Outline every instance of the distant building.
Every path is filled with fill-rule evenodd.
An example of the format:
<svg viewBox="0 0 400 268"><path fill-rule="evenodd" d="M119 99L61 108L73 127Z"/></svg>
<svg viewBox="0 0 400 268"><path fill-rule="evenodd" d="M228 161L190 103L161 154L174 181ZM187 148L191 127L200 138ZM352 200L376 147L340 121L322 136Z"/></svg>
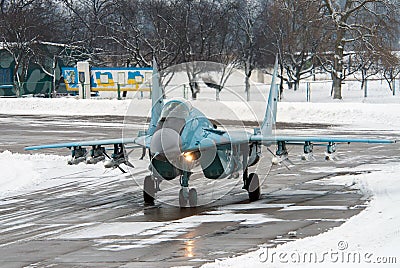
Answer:
<svg viewBox="0 0 400 268"><path fill-rule="evenodd" d="M39 65L33 59L29 63L26 77L20 86L20 90L19 95L40 95L44 96L50 94L54 86L57 92L67 93L63 82L61 68L70 65L74 65L77 61L86 59L90 53L86 51L84 47L72 46L64 44L45 42L40 42L33 45L37 48L40 48L41 61ZM15 63L13 57L6 48L5 43L0 42L0 96L16 96L17 81L14 81L15 73L14 75Z"/></svg>

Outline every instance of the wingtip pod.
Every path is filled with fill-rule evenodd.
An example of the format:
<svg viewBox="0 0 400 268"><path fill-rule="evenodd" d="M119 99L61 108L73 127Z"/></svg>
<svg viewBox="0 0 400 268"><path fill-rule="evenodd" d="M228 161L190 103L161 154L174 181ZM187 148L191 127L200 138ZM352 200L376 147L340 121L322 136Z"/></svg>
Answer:
<svg viewBox="0 0 400 268"><path fill-rule="evenodd" d="M273 73L272 75L271 84L268 100L265 114L261 129L261 134L264 136L268 136L272 135L272 129L276 122L278 96L277 78L278 70L278 56L276 55Z"/></svg>

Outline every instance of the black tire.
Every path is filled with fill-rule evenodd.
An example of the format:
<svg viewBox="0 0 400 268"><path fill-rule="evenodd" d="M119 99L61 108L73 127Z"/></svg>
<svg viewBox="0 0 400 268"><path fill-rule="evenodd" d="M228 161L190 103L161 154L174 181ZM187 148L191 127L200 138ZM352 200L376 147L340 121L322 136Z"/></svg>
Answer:
<svg viewBox="0 0 400 268"><path fill-rule="evenodd" d="M189 203L190 207L197 207L197 192L195 188L191 188L189 191Z"/></svg>
<svg viewBox="0 0 400 268"><path fill-rule="evenodd" d="M155 186L154 181L151 175L149 175L145 177L144 182L143 195L144 203L147 205L154 205L155 193Z"/></svg>
<svg viewBox="0 0 400 268"><path fill-rule="evenodd" d="M251 173L248 177L248 186L249 184L248 193L250 202L256 201L260 199L261 194L260 191L259 178L257 174L255 173Z"/></svg>
<svg viewBox="0 0 400 268"><path fill-rule="evenodd" d="M179 194L179 205L181 208L186 207L188 199L187 201L187 198L185 198L184 193L184 189L180 189Z"/></svg>

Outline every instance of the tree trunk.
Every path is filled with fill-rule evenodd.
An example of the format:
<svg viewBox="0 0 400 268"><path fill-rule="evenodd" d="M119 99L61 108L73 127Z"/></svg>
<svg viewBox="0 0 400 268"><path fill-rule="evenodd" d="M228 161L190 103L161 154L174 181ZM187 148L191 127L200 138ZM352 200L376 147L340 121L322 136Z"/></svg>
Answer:
<svg viewBox="0 0 400 268"><path fill-rule="evenodd" d="M246 75L245 78L245 84L246 100L249 101L250 101L250 81L249 76Z"/></svg>
<svg viewBox="0 0 400 268"><path fill-rule="evenodd" d="M333 58L333 66L331 75L333 82L332 91L333 89L333 98L336 99L342 99L342 89L341 87L343 79L343 66L344 48L344 44L343 39L344 35L344 31L343 29L338 31L337 36L335 47L335 54Z"/></svg>
<svg viewBox="0 0 400 268"><path fill-rule="evenodd" d="M279 64L280 68L280 77L281 75L280 82L280 89L279 100L282 100L284 88L283 85L284 82L283 77L283 70L284 72L283 64Z"/></svg>
<svg viewBox="0 0 400 268"><path fill-rule="evenodd" d="M364 68L361 70L361 77L362 75L361 80L361 90L364 90L364 88L366 77L366 72Z"/></svg>
<svg viewBox="0 0 400 268"><path fill-rule="evenodd" d="M198 82L191 82L189 83L190 87L192 96L192 100L196 100L197 98L197 94L199 91L199 87L197 83Z"/></svg>
<svg viewBox="0 0 400 268"><path fill-rule="evenodd" d="M292 82L288 80L287 83L289 91L290 90L294 89L293 88L293 83ZM289 77L288 79L290 79Z"/></svg>
<svg viewBox="0 0 400 268"><path fill-rule="evenodd" d="M299 81L298 80L294 82L294 91L297 91L299 88Z"/></svg>
<svg viewBox="0 0 400 268"><path fill-rule="evenodd" d="M245 65L245 84L246 100L249 101L250 101L250 79L252 72L253 69L252 62L250 53L246 58Z"/></svg>
<svg viewBox="0 0 400 268"><path fill-rule="evenodd" d="M52 91L50 96L48 97L55 98L57 94L56 81L56 72L57 64L57 60L56 56L53 56L53 64L52 68L53 72L52 83Z"/></svg>
<svg viewBox="0 0 400 268"><path fill-rule="evenodd" d="M16 81L14 81L15 87L15 91L16 97L20 97L21 95L21 83L22 85L19 73L17 72L15 76L16 80L15 78Z"/></svg>
<svg viewBox="0 0 400 268"><path fill-rule="evenodd" d="M337 75L332 75L333 85L332 84L333 94L333 98L336 99L342 99L342 93L341 95L342 90L341 85L342 79L336 76Z"/></svg>

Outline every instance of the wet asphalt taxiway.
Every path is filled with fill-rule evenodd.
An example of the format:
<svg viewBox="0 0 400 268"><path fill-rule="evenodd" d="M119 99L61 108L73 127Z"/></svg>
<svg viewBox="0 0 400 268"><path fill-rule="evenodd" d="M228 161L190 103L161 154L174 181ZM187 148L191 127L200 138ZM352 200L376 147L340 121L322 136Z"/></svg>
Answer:
<svg viewBox="0 0 400 268"><path fill-rule="evenodd" d="M321 233L339 225L365 208L368 198L355 187L332 184L321 184L321 179L345 175L357 175L368 172L358 167L364 164L383 163L400 159L397 149L383 145L350 145L340 146L335 161L324 161L324 148L316 148L315 161L303 162L300 158L302 146L290 148L290 154L293 165L271 166L269 156L263 158L256 170L262 181L262 199L249 204L246 192L241 189L241 178L231 179L219 185L226 193L214 202L197 208L178 208L174 206L179 188L178 184L161 186L163 194L161 199L168 202L156 201L155 206L145 207L142 201L141 179L149 172L144 168L133 169L132 174L126 175L110 172L95 176L91 173L73 173L56 178L59 183L44 185L39 189L0 199L0 267L148 267L199 266L206 262L255 250L261 245L273 245ZM5 150L22 153L25 146L83 139L121 137L123 117L107 117L20 116L0 115L0 152ZM284 128L291 134L349 135L356 137L398 138L398 133L353 131L334 126L281 124L277 129ZM200 178L194 178L200 198L202 193L210 191L208 181ZM68 155L68 150L46 150L44 153ZM137 129L141 129L145 123L143 118L136 118ZM131 157L139 158L140 152L135 152ZM88 168L92 170L101 167L96 165Z"/></svg>

